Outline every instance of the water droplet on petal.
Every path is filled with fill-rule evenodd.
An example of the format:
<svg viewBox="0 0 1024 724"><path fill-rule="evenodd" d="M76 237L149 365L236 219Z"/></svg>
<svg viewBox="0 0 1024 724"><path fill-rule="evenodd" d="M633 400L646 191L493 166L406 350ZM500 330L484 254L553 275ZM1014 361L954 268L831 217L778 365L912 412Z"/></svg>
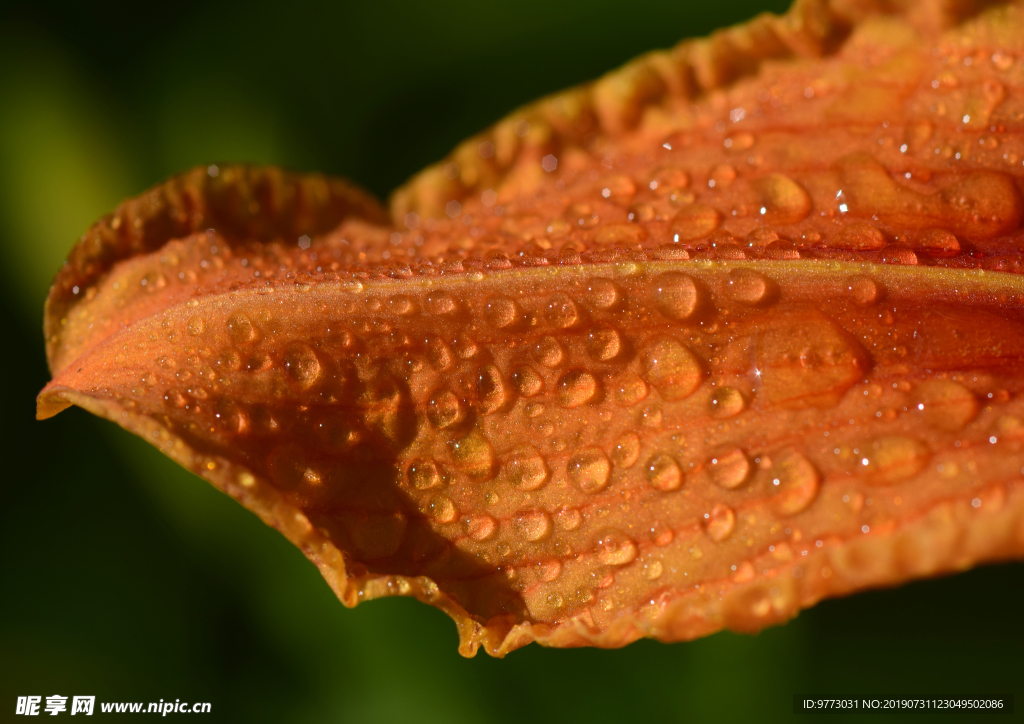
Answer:
<svg viewBox="0 0 1024 724"><path fill-rule="evenodd" d="M481 412L486 415L495 411L505 404L507 398L505 386L499 369L493 363L482 366L478 371L477 380L477 391Z"/></svg>
<svg viewBox="0 0 1024 724"><path fill-rule="evenodd" d="M711 475L714 482L721 487L728 489L734 489L740 487L747 479L751 471L751 464L744 452L737 447L711 459L710 464Z"/></svg>
<svg viewBox="0 0 1024 724"><path fill-rule="evenodd" d="M417 311L417 307L413 299L407 295L397 295L392 297L388 300L390 311L394 314L401 316L409 316L413 314Z"/></svg>
<svg viewBox="0 0 1024 724"><path fill-rule="evenodd" d="M753 306L761 304L767 301L770 295L771 283L764 275L752 270L739 268L731 271L728 278L728 292L730 297L740 303Z"/></svg>
<svg viewBox="0 0 1024 724"><path fill-rule="evenodd" d="M771 499L773 509L780 515L785 516L794 515L806 509L817 496L820 482L819 475L812 463L802 454L792 449L788 449L775 456L770 471L771 483L776 492Z"/></svg>
<svg viewBox="0 0 1024 724"><path fill-rule="evenodd" d="M880 257L880 262L888 264L917 265L918 259L914 251L907 247L897 244L887 245Z"/></svg>
<svg viewBox="0 0 1024 724"><path fill-rule="evenodd" d="M863 307L868 307L873 305L880 301L885 295L885 291L881 284L871 277L863 276L857 276L850 279L847 288L856 304Z"/></svg>
<svg viewBox="0 0 1024 724"><path fill-rule="evenodd" d="M648 460L646 467L646 475L649 482L655 489L665 492L677 490L682 486L683 476L679 465L674 458L666 454L657 454Z"/></svg>
<svg viewBox="0 0 1024 724"><path fill-rule="evenodd" d="M464 418L465 410L459 398L449 390L442 389L434 392L428 400L427 409L428 419L435 428L442 429L456 424Z"/></svg>
<svg viewBox="0 0 1024 724"><path fill-rule="evenodd" d="M468 517L463 524L467 535L474 541L481 542L493 539L498 529L498 523L492 516L485 514Z"/></svg>
<svg viewBox="0 0 1024 724"><path fill-rule="evenodd" d="M924 468L930 456L928 448L918 440L903 436L887 436L874 439L860 460L864 481L870 485L890 485L905 481L921 472Z"/></svg>
<svg viewBox="0 0 1024 724"><path fill-rule="evenodd" d="M550 472L545 461L536 448L529 444L511 453L505 465L505 472L510 483L519 489L525 491L532 491L541 488L548 480Z"/></svg>
<svg viewBox="0 0 1024 724"><path fill-rule="evenodd" d="M537 362L549 368L556 368L561 365L564 357L564 353L562 347L554 337L546 336L538 340L533 349L533 355Z"/></svg>
<svg viewBox="0 0 1024 724"><path fill-rule="evenodd" d="M939 429L951 432L959 431L977 416L980 406L974 394L964 386L952 380L925 380L914 389L912 400L913 408L919 411L926 423Z"/></svg>
<svg viewBox="0 0 1024 724"><path fill-rule="evenodd" d="M675 320L684 320L692 316L696 309L700 300L699 290L691 276L678 272L668 272L659 276L655 281L653 294L655 303L663 315Z"/></svg>
<svg viewBox="0 0 1024 724"><path fill-rule="evenodd" d="M732 417L742 412L745 407L745 401L743 395L738 389L731 387L721 387L716 390L710 399L711 414L715 417L721 419Z"/></svg>
<svg viewBox="0 0 1024 724"><path fill-rule="evenodd" d="M920 234L914 243L915 249L934 257L949 257L957 255L961 249L959 241L955 235L948 231L940 229L931 229Z"/></svg>
<svg viewBox="0 0 1024 724"><path fill-rule="evenodd" d="M718 228L722 219L721 215L715 208L699 203L692 203L683 207L672 220L669 232L673 240L685 242L700 239L709 235Z"/></svg>
<svg viewBox="0 0 1024 724"><path fill-rule="evenodd" d="M543 380L537 371L530 367L525 365L518 368L513 372L512 379L512 384L518 393L524 397L531 397L540 393L543 388Z"/></svg>
<svg viewBox="0 0 1024 724"><path fill-rule="evenodd" d="M204 320L198 316L192 316L187 323L187 331L189 335L196 336L202 334L205 328Z"/></svg>
<svg viewBox="0 0 1024 724"><path fill-rule="evenodd" d="M546 316L549 322L554 326L561 329L570 327L577 322L579 315L576 305L568 295L563 293L557 293L550 298L546 306Z"/></svg>
<svg viewBox="0 0 1024 724"><path fill-rule="evenodd" d="M765 399L770 403L789 408L800 408L813 406L825 408L837 404L839 397L857 381L862 378L868 366L867 355L858 342L815 309L788 312L765 321L756 351L757 365Z"/></svg>
<svg viewBox="0 0 1024 724"><path fill-rule="evenodd" d="M636 543L621 531L614 529L606 529L597 536L595 543L598 560L604 565L620 566L628 564L635 560L638 554Z"/></svg>
<svg viewBox="0 0 1024 724"><path fill-rule="evenodd" d="M564 408L575 408L588 402L597 394L597 379L591 374L583 370L571 370L562 375L558 382L558 401Z"/></svg>
<svg viewBox="0 0 1024 724"><path fill-rule="evenodd" d="M724 504L717 504L712 509L706 522L706 529L710 538L716 542L720 542L726 539L733 531L735 524L735 514L731 507Z"/></svg>
<svg viewBox="0 0 1024 724"><path fill-rule="evenodd" d="M632 432L627 432L620 436L613 447L611 454L611 458L616 467L625 469L631 467L637 460L640 453L641 441L638 435Z"/></svg>
<svg viewBox="0 0 1024 724"><path fill-rule="evenodd" d="M453 501L445 495L440 495L433 498L429 504L429 510L431 515L437 522L444 523L450 523L457 517L458 513Z"/></svg>
<svg viewBox="0 0 1024 724"><path fill-rule="evenodd" d="M667 400L680 400L692 394L699 386L703 375L700 364L697 359L687 348L671 337L662 336L646 347L643 353L643 362L647 379L661 394Z"/></svg>
<svg viewBox="0 0 1024 724"><path fill-rule="evenodd" d="M447 344L441 339L435 335L432 335L426 339L426 356L429 363L435 370L442 371L446 369L451 365L453 360L452 353Z"/></svg>
<svg viewBox="0 0 1024 724"><path fill-rule="evenodd" d="M570 531L576 530L580 525L582 521L582 516L579 510L575 508L561 508L556 515L556 522L559 527L565 530Z"/></svg>
<svg viewBox="0 0 1024 724"><path fill-rule="evenodd" d="M620 299L620 292L618 286L610 280L601 278L597 278L591 280L587 288L587 300L595 307L603 310L608 309L616 305Z"/></svg>
<svg viewBox="0 0 1024 724"><path fill-rule="evenodd" d="M618 378L615 383L614 390L615 401L620 405L626 407L634 405L643 400L648 395L648 386L640 377L630 372L627 372Z"/></svg>
<svg viewBox="0 0 1024 724"><path fill-rule="evenodd" d="M294 343L287 348L284 357L284 364L289 375L299 384L302 389L309 389L317 383L322 373L322 366L316 354L310 346L304 343Z"/></svg>
<svg viewBox="0 0 1024 724"><path fill-rule="evenodd" d="M230 336L235 343L242 344L250 342L254 340L256 336L256 330L250 318L242 312L238 312L228 319L227 328Z"/></svg>
<svg viewBox="0 0 1024 724"><path fill-rule="evenodd" d="M494 454L490 443L479 431L474 430L467 435L452 441L449 446L451 457L457 469L475 479L488 479L494 475Z"/></svg>
<svg viewBox="0 0 1024 724"><path fill-rule="evenodd" d="M497 328L504 328L509 326L518 321L520 314L519 308L515 301L505 297L493 297L486 302L484 313L485 318L490 325Z"/></svg>
<svg viewBox="0 0 1024 724"><path fill-rule="evenodd" d="M595 447L591 447L580 451L570 457L567 463L567 473L569 478L578 488L587 493L595 493L605 488L610 480L611 466L608 458L603 451Z"/></svg>
<svg viewBox="0 0 1024 724"><path fill-rule="evenodd" d="M869 223L860 221L855 221L845 225L834 235L826 240L824 245L829 248L853 251L871 251L884 248L887 243L885 236L876 227Z"/></svg>
<svg viewBox="0 0 1024 724"><path fill-rule="evenodd" d="M516 520L516 528L520 535L526 540L530 542L536 542L545 539L550 535L552 528L552 524L550 516L545 511L531 511L521 514Z"/></svg>
<svg viewBox="0 0 1024 724"><path fill-rule="evenodd" d="M271 480L278 489L289 490L294 489L305 482L317 483L320 479L315 470L311 468L305 452L297 445L290 443L286 443L275 448L270 454L267 465Z"/></svg>
<svg viewBox="0 0 1024 724"><path fill-rule="evenodd" d="M613 328L598 328L590 331L586 338L586 345L588 353L595 361L610 361L618 355L622 347L622 338L618 331Z"/></svg>
<svg viewBox="0 0 1024 724"><path fill-rule="evenodd" d="M431 314L440 315L452 314L458 307L453 297L448 292L436 292L427 296L426 301L426 308Z"/></svg>
<svg viewBox="0 0 1024 724"><path fill-rule="evenodd" d="M432 461L416 460L408 467L408 478L413 487L419 490L426 490L442 486L442 478L435 463Z"/></svg>
<svg viewBox="0 0 1024 724"><path fill-rule="evenodd" d="M789 177L781 174L771 174L755 181L754 186L759 198L762 217L767 223L774 225L794 224L804 219L811 211L812 203L809 195L798 183Z"/></svg>
<svg viewBox="0 0 1024 724"><path fill-rule="evenodd" d="M657 580L663 573L663 564L659 561L655 560L645 565L645 575L648 580Z"/></svg>

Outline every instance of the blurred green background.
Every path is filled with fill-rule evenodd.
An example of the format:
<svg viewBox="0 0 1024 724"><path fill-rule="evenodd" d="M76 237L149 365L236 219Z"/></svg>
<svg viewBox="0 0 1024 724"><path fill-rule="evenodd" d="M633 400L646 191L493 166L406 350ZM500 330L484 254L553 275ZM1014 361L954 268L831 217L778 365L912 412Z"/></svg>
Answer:
<svg viewBox="0 0 1024 724"><path fill-rule="evenodd" d="M597 76L639 53L748 18L762 9L783 10L786 3L576 0L377 2L190 0L148 5L117 0L70 5L22 1L0 9L0 308L3 336L0 424L4 467L0 487L0 720L13 719L16 695L91 694L108 701L212 701L212 721L285 722L693 721L785 721L792 717L792 695L958 694L1020 693L1022 677L1024 565L1009 564L821 604L788 625L753 636L723 634L686 644L638 643L620 651L522 649L503 660L459 658L454 627L442 614L409 600L386 600L346 611L298 551L244 509L121 430L75 409L44 423L33 421L35 393L48 381L40 328L45 292L67 249L93 220L127 197L191 165L216 161L266 162L348 176L382 196L465 137L539 95Z"/></svg>

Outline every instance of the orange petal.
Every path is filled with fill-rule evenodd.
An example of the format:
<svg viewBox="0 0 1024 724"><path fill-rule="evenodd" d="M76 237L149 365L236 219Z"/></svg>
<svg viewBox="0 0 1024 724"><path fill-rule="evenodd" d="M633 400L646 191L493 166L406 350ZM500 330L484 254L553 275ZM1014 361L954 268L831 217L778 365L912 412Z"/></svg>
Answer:
<svg viewBox="0 0 1024 724"><path fill-rule="evenodd" d="M314 562L346 606L386 595L414 596L449 613L459 625L462 652L502 654L535 640L553 646L620 646L643 636L682 641L726 628L749 632L787 619L823 598L1024 554L1024 279L1020 275L1021 65L999 59L1024 52L1024 13L1015 7L953 17L920 3L907 16L864 15L805 1L781 18L771 16L642 58L597 82L528 107L466 144L394 194L390 220L372 200L343 182L240 167L198 169L128 202L86 234L52 288L45 321L53 380L38 397L40 419L75 403L140 435L277 527Z"/></svg>

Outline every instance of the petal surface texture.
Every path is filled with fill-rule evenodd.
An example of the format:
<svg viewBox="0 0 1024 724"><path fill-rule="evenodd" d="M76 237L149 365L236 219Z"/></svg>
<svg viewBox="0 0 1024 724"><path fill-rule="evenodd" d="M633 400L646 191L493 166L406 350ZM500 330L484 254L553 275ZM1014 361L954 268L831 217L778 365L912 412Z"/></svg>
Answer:
<svg viewBox="0 0 1024 724"><path fill-rule="evenodd" d="M756 632L826 598L1024 555L1024 4L819 0L646 55L596 81L525 106L396 190L387 209L347 182L267 168L214 166L189 171L125 203L83 235L57 276L46 305L46 342L53 378L37 399L40 419L76 404L143 437L277 528L315 563L345 606L384 596L415 596L456 620L462 653L502 655L523 645L620 647L642 636L677 642L726 629Z"/></svg>

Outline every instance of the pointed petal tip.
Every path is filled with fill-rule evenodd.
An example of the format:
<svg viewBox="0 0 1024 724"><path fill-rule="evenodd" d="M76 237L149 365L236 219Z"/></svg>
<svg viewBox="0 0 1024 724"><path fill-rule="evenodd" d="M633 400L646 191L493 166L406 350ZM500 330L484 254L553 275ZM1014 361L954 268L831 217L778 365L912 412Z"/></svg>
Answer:
<svg viewBox="0 0 1024 724"><path fill-rule="evenodd" d="M41 392L37 398L37 402L36 419L40 421L52 418L67 408L72 406L72 402L68 401L60 390L53 389L49 389Z"/></svg>

